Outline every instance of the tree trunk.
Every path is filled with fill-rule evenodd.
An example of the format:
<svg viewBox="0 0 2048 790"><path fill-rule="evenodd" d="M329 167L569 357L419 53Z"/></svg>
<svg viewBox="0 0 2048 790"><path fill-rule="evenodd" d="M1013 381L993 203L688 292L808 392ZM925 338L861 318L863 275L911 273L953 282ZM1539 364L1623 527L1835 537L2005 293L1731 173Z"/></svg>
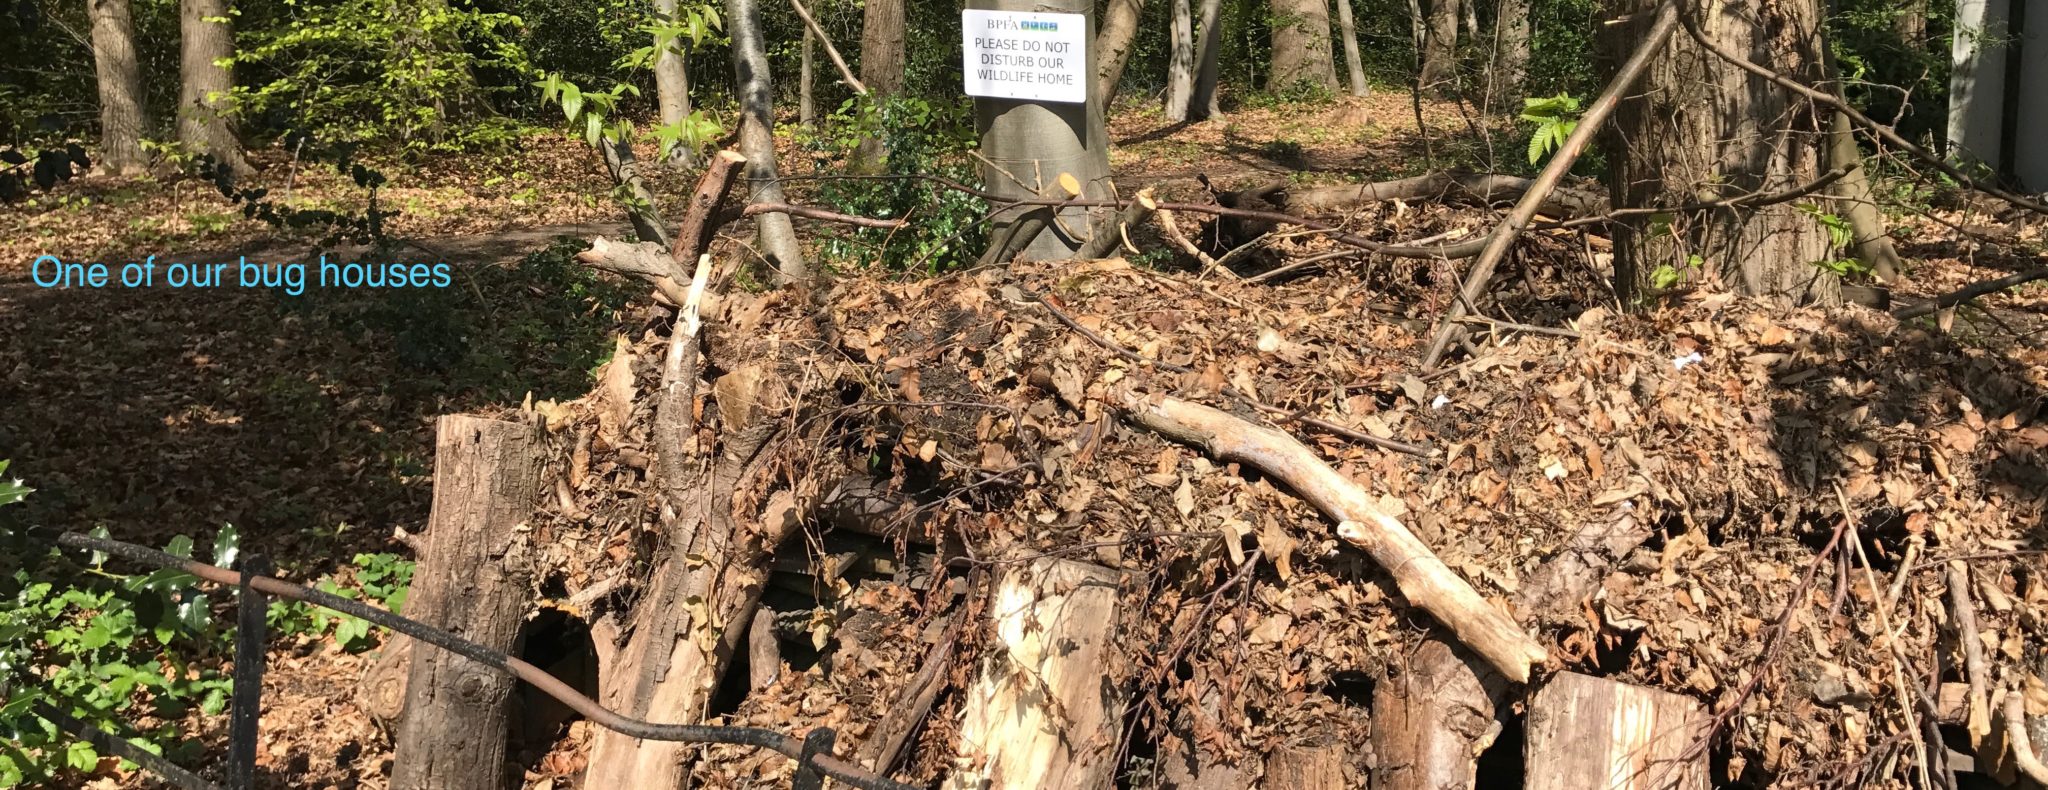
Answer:
<svg viewBox="0 0 2048 790"><path fill-rule="evenodd" d="M148 163L140 144L147 124L139 66L135 51L134 30L128 0L87 0L92 25L91 35L100 107L101 135L101 163L115 174L129 174L143 171Z"/></svg>
<svg viewBox="0 0 2048 790"><path fill-rule="evenodd" d="M1448 94L1456 85L1456 50L1461 0L1432 0L1426 19L1418 84L1425 93Z"/></svg>
<svg viewBox="0 0 2048 790"><path fill-rule="evenodd" d="M657 89L659 120L664 125L679 128L691 112L688 78L684 54L678 40L672 39L664 43L658 35L656 39L657 50L653 66ZM695 163L695 152L690 146L679 140L668 152L667 160L673 164L689 167ZM676 25L677 0L654 0L655 17L663 25Z"/></svg>
<svg viewBox="0 0 2048 790"><path fill-rule="evenodd" d="M745 169L753 202L786 203L778 174L773 135L774 113L772 84L761 30L753 0L725 0L727 28L732 40L731 46L737 90L740 100L740 150L748 159ZM756 219L759 251L784 281L808 278L809 268L787 213L760 214Z"/></svg>
<svg viewBox="0 0 2048 790"><path fill-rule="evenodd" d="M983 156L983 182L987 189L1007 197L1028 197L1062 193L1061 174L1072 175L1087 199L1109 199L1108 143L1099 96L1092 85L1085 103L1030 102L977 96L975 106ZM1001 212L992 222L992 240L1016 237L1008 246L1032 260L1069 259L1091 235L1097 223L1088 209L1072 207L1056 212L1052 209ZM1094 17L1091 0L971 0L969 8L1084 14L1092 41ZM1096 73L1096 53L1090 48L1084 74Z"/></svg>
<svg viewBox="0 0 2048 790"><path fill-rule="evenodd" d="M800 49L799 97L799 124L806 127L814 127L816 123L816 114L814 92L814 58L815 40L807 25L803 34Z"/></svg>
<svg viewBox="0 0 2048 790"><path fill-rule="evenodd" d="M1356 29L1350 0L1331 0L1335 3L1339 29L1345 54L1350 91L1353 96L1363 97L1369 95L1369 90L1358 44Z"/></svg>
<svg viewBox="0 0 2048 790"><path fill-rule="evenodd" d="M533 551L523 527L533 511L541 480L541 437L533 424L451 414L438 421L433 507L418 570L407 604L407 616L453 632L490 649L514 654L530 597ZM406 702L399 726L391 786L395 788L437 788L497 790L504 785L506 736L513 679L492 667L444 650L414 652L406 685Z"/></svg>
<svg viewBox="0 0 2048 790"><path fill-rule="evenodd" d="M1497 50L1494 54L1491 89L1497 106L1510 109L1519 107L1531 54L1532 39L1530 22L1531 0L1500 0L1495 21Z"/></svg>
<svg viewBox="0 0 2048 790"><path fill-rule="evenodd" d="M860 78L870 92L870 99L878 106L884 105L901 91L906 64L904 0L864 0L862 47L860 59ZM881 173L887 170L889 153L883 132L866 137L859 146L854 161L856 172Z"/></svg>
<svg viewBox="0 0 2048 790"><path fill-rule="evenodd" d="M1735 69L1682 33L1671 38L1668 54L1653 62L1635 94L1623 101L1603 133L1610 156L1610 195L1615 207L1675 207L1717 198L1790 190L1819 178L1828 143L1823 117L1765 80ZM1824 226L1797 203L1665 213L1617 222L1614 284L1624 303L1634 303L1639 295L1691 281L1718 279L1744 295L1831 305L1840 299L1839 279L1818 264L1830 259L1830 240ZM1783 0L1763 5L1691 4L1708 16L1689 21L1724 48L1753 56L1792 78L1813 85L1824 80L1817 0ZM1662 0L1607 0L1608 16L1627 20L1606 27L1601 43L1612 65L1636 45Z"/></svg>
<svg viewBox="0 0 2048 790"><path fill-rule="evenodd" d="M1171 8L1169 69L1163 114L1172 122L1186 122L1191 117L1190 104L1193 95L1195 78L1194 71L1195 48L1190 0L1172 0Z"/></svg>
<svg viewBox="0 0 2048 790"><path fill-rule="evenodd" d="M194 152L208 154L238 174L250 172L250 168L226 117L231 105L232 76L221 62L234 56L234 44L227 0L180 0L181 72L180 106L177 115L178 140Z"/></svg>
<svg viewBox="0 0 2048 790"><path fill-rule="evenodd" d="M1900 0L1899 7L1893 20L1893 28L1901 44L1912 50L1922 50L1926 45L1927 26L1929 11L1928 0Z"/></svg>
<svg viewBox="0 0 2048 790"><path fill-rule="evenodd" d="M1190 120L1204 120L1221 116L1218 92L1220 51L1222 46L1221 35L1221 0L1202 0L1196 52L1194 87L1189 104L1188 116Z"/></svg>
<svg viewBox="0 0 2048 790"><path fill-rule="evenodd" d="M672 235L666 223L660 215L656 198L640 174L639 165L629 140L614 138L608 134L599 139L599 148L608 172L615 184L627 190L634 198L631 202L620 201L639 241L651 241L666 246L672 242Z"/></svg>
<svg viewBox="0 0 2048 790"><path fill-rule="evenodd" d="M1269 91L1279 92L1305 82L1321 89L1334 91L1337 85L1330 35L1329 0L1273 0L1272 39L1273 69L1267 85Z"/></svg>
<svg viewBox="0 0 2048 790"><path fill-rule="evenodd" d="M1093 45L1099 61L1098 94L1103 107L1108 108L1112 105L1131 52L1135 48L1138 26L1141 20L1144 0L1109 0L1101 26Z"/></svg>

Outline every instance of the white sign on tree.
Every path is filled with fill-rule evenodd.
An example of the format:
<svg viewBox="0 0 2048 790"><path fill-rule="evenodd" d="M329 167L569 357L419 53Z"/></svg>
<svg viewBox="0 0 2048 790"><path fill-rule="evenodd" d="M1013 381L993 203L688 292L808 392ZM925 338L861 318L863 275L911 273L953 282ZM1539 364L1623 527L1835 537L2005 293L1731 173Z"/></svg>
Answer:
<svg viewBox="0 0 2048 790"><path fill-rule="evenodd" d="M1089 83L1086 72L1086 17L1080 14L1026 12L967 9L962 11L965 87L967 95L1046 102L1086 103Z"/></svg>

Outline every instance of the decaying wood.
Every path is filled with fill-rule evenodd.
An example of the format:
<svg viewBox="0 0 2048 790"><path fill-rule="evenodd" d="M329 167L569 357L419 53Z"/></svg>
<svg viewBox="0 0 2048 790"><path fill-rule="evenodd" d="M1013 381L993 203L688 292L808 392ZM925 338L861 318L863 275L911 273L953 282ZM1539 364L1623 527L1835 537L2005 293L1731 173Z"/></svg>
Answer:
<svg viewBox="0 0 2048 790"><path fill-rule="evenodd" d="M996 582L988 612L994 626L979 677L966 692L955 757L956 769L946 786L955 790L1036 790L1059 787L1089 788L1109 786L1117 768L1117 749L1125 701L1116 669L1111 665L1119 596L1117 576L1105 568L1073 561L1043 558L1009 566Z"/></svg>
<svg viewBox="0 0 2048 790"><path fill-rule="evenodd" d="M1967 690L1965 720L1972 745L1978 759L1990 762L1996 755L1985 754L1984 746L1991 732L1990 679L1979 630L1966 566L1961 560L1951 560L1946 563L1948 591L1953 610L1956 638L1965 658L1964 671Z"/></svg>
<svg viewBox="0 0 2048 790"><path fill-rule="evenodd" d="M781 672L781 651L773 630L773 613L765 609L758 609L754 612L748 633L749 688L758 691L774 684Z"/></svg>
<svg viewBox="0 0 2048 790"><path fill-rule="evenodd" d="M670 254L673 270L672 277L679 280L683 278L683 268L707 252L712 235L717 229L717 215L743 168L748 162L746 157L733 150L722 150L709 159L704 172L686 205L684 217L677 229Z"/></svg>
<svg viewBox="0 0 2048 790"><path fill-rule="evenodd" d="M950 666L962 623L961 616L952 615L916 673L905 686L866 742L857 751L857 762L872 767L879 774L886 775L903 754L911 736L930 712L939 694L946 686L946 673Z"/></svg>
<svg viewBox="0 0 2048 790"><path fill-rule="evenodd" d="M1487 205L1517 200L1527 193L1535 182L1530 179L1495 173L1434 172L1413 177L1371 183L1287 188L1281 206L1289 213L1307 216L1348 213L1366 205L1393 200L1414 201L1449 201ZM1557 188L1539 200L1539 213L1557 219L1571 219L1599 214L1604 210L1605 196L1573 189Z"/></svg>
<svg viewBox="0 0 2048 790"><path fill-rule="evenodd" d="M531 593L532 553L523 527L540 492L541 442L534 424L450 414L439 419L433 504L425 546L408 599L407 616L452 631L494 650L509 651L515 648ZM515 681L495 668L447 651L418 651L413 656L406 685L406 701L398 729L392 786L403 788L472 788L494 790L502 786L510 696Z"/></svg>
<svg viewBox="0 0 2048 790"><path fill-rule="evenodd" d="M1393 576L1403 595L1452 630L1462 642L1517 684L1528 681L1532 667L1542 663L1547 652L1506 613L1492 605L1445 564L1403 524L1380 509L1364 488L1338 472L1290 435L1205 406L1162 395L1147 396L1125 387L1111 397L1133 422L1175 439L1199 446L1218 458L1250 464L1281 480L1338 523L1338 536L1369 554Z"/></svg>
<svg viewBox="0 0 2048 790"><path fill-rule="evenodd" d="M1293 790L1348 790L1359 787L1361 783L1350 777L1349 754L1342 743L1314 746L1281 746L1266 755L1262 787Z"/></svg>
<svg viewBox="0 0 2048 790"><path fill-rule="evenodd" d="M1373 692L1372 741L1376 759L1371 786L1385 790L1437 790L1474 787L1477 755L1493 743L1501 728L1495 717L1496 700L1504 694L1506 684L1499 674L1471 666L1463 650L1433 637L1422 644L1405 662L1391 663Z"/></svg>
<svg viewBox="0 0 2048 790"><path fill-rule="evenodd" d="M1705 736L1707 717L1699 703L1685 696L1573 673L1561 673L1553 677L1536 693L1529 706L1523 762L1528 768L1525 790L1691 790L1708 788L1708 765L1703 749L1686 758L1696 740Z"/></svg>
<svg viewBox="0 0 2048 790"><path fill-rule="evenodd" d="M2013 761L2018 770L2038 785L2048 786L2048 765L2044 765L2034 747L2028 730L2023 691L2019 687L2006 690L2002 718Z"/></svg>
<svg viewBox="0 0 2048 790"><path fill-rule="evenodd" d="M1128 229L1142 225L1157 209L1158 205L1152 188L1147 187L1136 193L1131 201L1116 218L1112 224L1098 230L1077 252L1074 257L1078 259L1098 259L1106 256L1129 242Z"/></svg>

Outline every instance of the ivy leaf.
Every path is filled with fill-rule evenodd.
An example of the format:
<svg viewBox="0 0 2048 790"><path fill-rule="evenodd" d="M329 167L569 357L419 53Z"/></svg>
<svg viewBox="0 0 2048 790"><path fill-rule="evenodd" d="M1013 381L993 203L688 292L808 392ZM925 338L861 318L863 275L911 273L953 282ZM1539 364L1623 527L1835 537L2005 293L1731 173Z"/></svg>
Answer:
<svg viewBox="0 0 2048 790"><path fill-rule="evenodd" d="M240 543L239 531L230 523L224 523L215 540L213 550L214 564L224 568L232 568L239 555Z"/></svg>

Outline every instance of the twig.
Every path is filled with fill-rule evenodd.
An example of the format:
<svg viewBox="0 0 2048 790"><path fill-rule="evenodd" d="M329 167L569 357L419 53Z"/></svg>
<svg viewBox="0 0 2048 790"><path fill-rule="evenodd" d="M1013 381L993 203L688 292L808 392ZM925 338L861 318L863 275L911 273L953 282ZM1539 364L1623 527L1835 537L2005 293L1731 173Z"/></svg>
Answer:
<svg viewBox="0 0 2048 790"><path fill-rule="evenodd" d="M1982 296L2016 287L2037 280L2048 279L2048 266L1993 279L1978 282L1937 297L1931 300L1895 310L1891 314L1896 318L1902 320L1928 315L1939 310L1947 309Z"/></svg>
<svg viewBox="0 0 2048 790"><path fill-rule="evenodd" d="M1583 336L1575 330L1502 321L1475 315L1460 316L1457 320L1464 323L1535 334L1548 335L1575 339Z"/></svg>
<svg viewBox="0 0 2048 790"><path fill-rule="evenodd" d="M519 658L495 651L446 631L352 600L267 576L241 573L128 543L66 531L57 540L64 547L100 552L154 567L181 570L209 583L232 586L244 583L266 594L295 600L360 618L506 673L524 681L598 725L638 739L690 743L723 743L761 747L795 759L806 753L802 740L763 728L656 723L628 717L606 707L543 670ZM810 760L827 775L864 790L916 790L912 786L885 779L848 760L820 752Z"/></svg>
<svg viewBox="0 0 2048 790"><path fill-rule="evenodd" d="M1603 92L1594 102L1536 180L1494 232L1482 239L1484 247L1459 288L1465 303L1477 303L1490 282L1494 270L1541 207L1544 199L1552 192L1597 132L1663 47L1677 26L1679 15L1675 0L1666 0L1660 7L1656 20L1630 57L1621 67ZM1435 369L1452 340L1465 306L1454 302L1435 331L1423 357L1421 368L1425 373Z"/></svg>
<svg viewBox="0 0 2048 790"><path fill-rule="evenodd" d="M1904 667L1905 658L1898 644L1898 635L1892 630L1889 607L1884 604L1883 593L1860 540L1856 523L1844 490L1837 484L1835 491L1848 531L1849 542L1862 566L1871 595L1880 630L1891 658L1892 679L1901 706L1900 713L1905 722L1905 730L1915 733L1913 748L1922 787L1933 788L1932 766L1927 759L1930 749L1946 749L1939 743L1926 743L1915 713L1916 708L1915 697L1909 688Z"/></svg>
<svg viewBox="0 0 2048 790"><path fill-rule="evenodd" d="M818 25L800 0L790 0L792 7L811 33L822 45L828 57L839 71L844 83L857 94L865 96L871 92L851 71L830 38Z"/></svg>
<svg viewBox="0 0 2048 790"><path fill-rule="evenodd" d="M1952 560L1946 563L1948 592L1953 611L1956 636L1964 657L1964 670L1969 689L1966 725L1974 747L1990 732L1989 670L1981 643L1967 567L1962 561Z"/></svg>
<svg viewBox="0 0 2048 790"><path fill-rule="evenodd" d="M1179 227L1172 210L1160 209L1155 214L1163 234L1167 239L1201 262L1204 272L1217 266L1216 260L1204 252L1189 239Z"/></svg>

